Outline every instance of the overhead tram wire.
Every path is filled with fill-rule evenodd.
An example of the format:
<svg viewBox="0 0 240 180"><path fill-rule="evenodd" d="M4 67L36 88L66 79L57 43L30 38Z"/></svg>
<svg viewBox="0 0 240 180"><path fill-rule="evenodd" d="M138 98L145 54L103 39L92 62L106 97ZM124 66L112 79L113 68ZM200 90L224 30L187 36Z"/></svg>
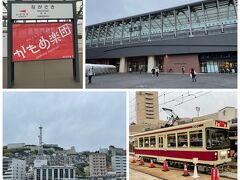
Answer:
<svg viewBox="0 0 240 180"><path fill-rule="evenodd" d="M183 99L188 97L191 96L196 96L198 94L202 93L203 91L196 92L194 95L193 93L189 91L189 92L184 93L180 96L175 97L172 99L164 103L160 103L158 107L158 110L160 109L161 112L160 106L175 102L176 101L178 101L178 99L183 101ZM159 95L157 99L153 100L153 102L155 102L159 101L159 97L163 96L163 94ZM134 110L133 110L128 113L130 114L135 112L135 110ZM144 106L143 108L139 109L140 110L145 110ZM156 111L157 107L153 107L154 111L155 109ZM170 94L169 92L168 94Z"/></svg>
<svg viewBox="0 0 240 180"><path fill-rule="evenodd" d="M201 91L197 93L196 94L190 94L190 95L194 95L196 96L194 98L188 99L177 104L173 106L168 107L166 108L170 108L178 106L190 101L191 101L200 97L208 94L212 92L206 92L205 94L205 91L203 94L197 95L195 95L200 93L200 92L204 92L203 91ZM136 110L132 111L132 113L135 112L133 115L133 118L129 119L131 120L136 117L136 111L134 111ZM129 114L130 115L131 115L131 111ZM161 112L162 112L161 108L160 111ZM175 101L170 101L173 102ZM187 97L189 97L188 95ZM174 99L176 99L175 97Z"/></svg>
<svg viewBox="0 0 240 180"><path fill-rule="evenodd" d="M208 94L212 92L207 92L205 93L200 95L194 98L184 101L184 103L194 100L195 99ZM173 106L169 107L171 108L184 104L182 103L178 103L180 104L177 104Z"/></svg>

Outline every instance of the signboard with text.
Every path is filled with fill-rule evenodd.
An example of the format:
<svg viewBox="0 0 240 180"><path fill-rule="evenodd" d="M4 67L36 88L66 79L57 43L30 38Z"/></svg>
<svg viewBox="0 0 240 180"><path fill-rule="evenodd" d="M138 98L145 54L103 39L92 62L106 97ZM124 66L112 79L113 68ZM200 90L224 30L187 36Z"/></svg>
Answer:
<svg viewBox="0 0 240 180"><path fill-rule="evenodd" d="M12 19L16 19L15 20L19 19L23 20L24 19L50 19L73 18L73 8L72 4L64 4L40 3L33 3L35 4L28 3L22 4L24 3L15 3L13 4L12 5Z"/></svg>
<svg viewBox="0 0 240 180"><path fill-rule="evenodd" d="M72 22L57 22L55 23L39 23L13 24L12 31L13 42L12 43L13 49L12 56L14 62L21 61L37 60L56 59L66 59L66 58L70 59L74 57L73 43Z"/></svg>
<svg viewBox="0 0 240 180"><path fill-rule="evenodd" d="M55 0L51 1L44 1L36 0L34 1L8 1L7 21L8 27L7 25L8 35L7 40L8 50L7 54L8 58L7 72L8 80L8 88L12 88L14 81L14 64L17 62L22 62L46 60L54 60L71 59L72 63L73 77L76 82L80 82L79 64L78 47L77 24L78 18L76 12L76 0L62 1Z"/></svg>

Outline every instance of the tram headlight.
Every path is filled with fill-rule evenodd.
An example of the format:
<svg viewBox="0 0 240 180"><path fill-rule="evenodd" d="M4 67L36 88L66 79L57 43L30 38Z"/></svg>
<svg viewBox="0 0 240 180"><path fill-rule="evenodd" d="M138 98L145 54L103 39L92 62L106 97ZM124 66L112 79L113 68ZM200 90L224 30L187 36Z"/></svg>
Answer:
<svg viewBox="0 0 240 180"><path fill-rule="evenodd" d="M227 157L230 158L230 150L228 150L227 153Z"/></svg>
<svg viewBox="0 0 240 180"><path fill-rule="evenodd" d="M217 160L218 158L218 154L217 150L214 154L214 159Z"/></svg>

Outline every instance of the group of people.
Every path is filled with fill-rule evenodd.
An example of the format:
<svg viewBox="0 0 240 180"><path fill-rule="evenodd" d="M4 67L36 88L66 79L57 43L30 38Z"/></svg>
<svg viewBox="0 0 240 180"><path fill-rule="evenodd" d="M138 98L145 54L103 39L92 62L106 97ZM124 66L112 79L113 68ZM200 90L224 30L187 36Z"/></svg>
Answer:
<svg viewBox="0 0 240 180"><path fill-rule="evenodd" d="M159 75L159 68L157 66L156 68L152 68L151 72L152 74L152 78L157 77L158 79Z"/></svg>
<svg viewBox="0 0 240 180"><path fill-rule="evenodd" d="M92 67L88 69L87 72L88 80L88 84L91 84L92 82L92 78L95 74L94 68ZM153 67L151 71L152 75L152 78L157 77L158 79L159 75L159 71L160 72L158 67L154 68ZM192 80L192 82L196 82L196 72L192 67L190 71L190 76ZM182 74L185 74L185 68L186 67L182 66ZM142 70L141 66L139 69L141 75Z"/></svg>

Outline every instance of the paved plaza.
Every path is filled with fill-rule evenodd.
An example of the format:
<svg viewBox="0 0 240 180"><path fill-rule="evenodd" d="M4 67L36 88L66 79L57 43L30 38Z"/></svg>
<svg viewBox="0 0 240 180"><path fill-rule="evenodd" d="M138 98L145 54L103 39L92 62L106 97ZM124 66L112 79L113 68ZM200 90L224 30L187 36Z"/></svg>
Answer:
<svg viewBox="0 0 240 180"><path fill-rule="evenodd" d="M212 89L217 88L221 89L226 88L237 88L237 74L221 74L217 73L199 74L197 76L197 82L192 82L189 74L167 74L163 73L157 78L152 78L151 74L147 73L141 73L143 74L137 73L122 73L110 74L92 77L92 84L87 84L87 77L86 80L86 88L130 88L134 89L147 88L162 88L160 89L169 88L184 88L188 89L199 88L199 89L204 88L210 88Z"/></svg>

